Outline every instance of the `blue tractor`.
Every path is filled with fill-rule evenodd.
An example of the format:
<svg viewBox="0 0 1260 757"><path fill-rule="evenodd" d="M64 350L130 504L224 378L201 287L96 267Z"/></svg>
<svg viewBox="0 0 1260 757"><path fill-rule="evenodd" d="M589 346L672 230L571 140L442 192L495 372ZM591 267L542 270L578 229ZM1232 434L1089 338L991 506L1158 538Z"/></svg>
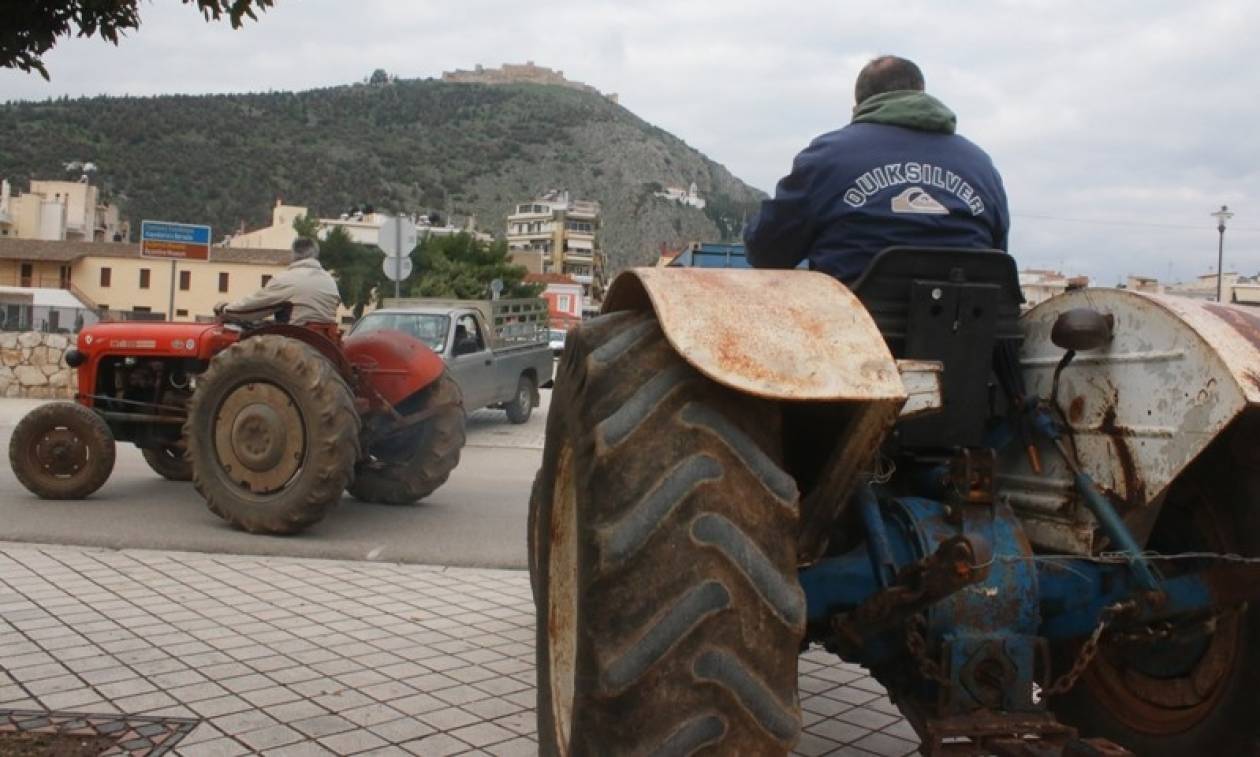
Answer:
<svg viewBox="0 0 1260 757"><path fill-rule="evenodd" d="M570 333L556 380L544 456L529 508L531 574L538 615L538 734L543 754L785 754L799 738L797 656L813 645L870 669L918 733L923 755L1246 754L1260 734L1255 688L1260 678L1260 564L1260 317L1229 305L1104 289L1071 290L1025 311L1013 260L998 252L893 247L880 254L852 288L810 271L762 271L692 262L677 268L633 269L612 283L602 315Z"/></svg>

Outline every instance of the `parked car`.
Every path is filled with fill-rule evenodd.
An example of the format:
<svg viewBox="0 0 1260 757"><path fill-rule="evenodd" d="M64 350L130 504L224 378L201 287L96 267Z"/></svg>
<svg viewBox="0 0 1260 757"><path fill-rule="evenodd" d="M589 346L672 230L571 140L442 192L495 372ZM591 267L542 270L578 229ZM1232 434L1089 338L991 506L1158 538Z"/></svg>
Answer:
<svg viewBox="0 0 1260 757"><path fill-rule="evenodd" d="M355 335L381 329L398 330L417 338L442 357L462 391L465 411L488 407L504 409L510 421L518 424L526 422L539 402L539 388L552 384L554 362L549 344L548 309L544 299L471 300L405 299L385 299L383 307L364 316L350 332Z"/></svg>
<svg viewBox="0 0 1260 757"><path fill-rule="evenodd" d="M567 334L566 330L553 328L549 330L549 344L554 356L558 358L563 351Z"/></svg>

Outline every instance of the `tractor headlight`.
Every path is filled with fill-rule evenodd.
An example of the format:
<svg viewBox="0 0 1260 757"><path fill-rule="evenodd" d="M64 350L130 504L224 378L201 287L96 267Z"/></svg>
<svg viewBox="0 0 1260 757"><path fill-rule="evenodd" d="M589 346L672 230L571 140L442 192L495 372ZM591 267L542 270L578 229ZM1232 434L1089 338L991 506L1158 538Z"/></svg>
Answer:
<svg viewBox="0 0 1260 757"><path fill-rule="evenodd" d="M66 364L72 368L76 368L83 364L86 359L86 355L79 350L71 348L65 352L64 357Z"/></svg>

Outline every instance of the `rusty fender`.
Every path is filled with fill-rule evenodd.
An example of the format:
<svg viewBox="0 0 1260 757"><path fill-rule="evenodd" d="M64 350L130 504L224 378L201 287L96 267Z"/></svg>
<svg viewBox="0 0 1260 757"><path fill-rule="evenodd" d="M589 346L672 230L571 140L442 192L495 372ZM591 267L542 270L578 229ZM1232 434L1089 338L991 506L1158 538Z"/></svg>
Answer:
<svg viewBox="0 0 1260 757"><path fill-rule="evenodd" d="M1049 398L1053 369L1064 352L1050 343L1051 326L1062 312L1084 306L1115 317L1114 340L1103 348L1080 352L1062 374L1059 402L1085 469L1140 536L1144 510L1157 501L1179 474L1246 408L1260 404L1260 315L1238 307L1193 299L1112 289L1085 289L1056 296L1027 312L1021 320L1025 338L1021 359L1028 391ZM1012 449L999 463L999 489L1022 517L1031 540L1040 547L1084 554L1093 551L1094 523L1075 500L1070 475L1055 453L1042 448L1042 460L1049 462L1043 476L1030 471L1026 454Z"/></svg>
<svg viewBox="0 0 1260 757"><path fill-rule="evenodd" d="M871 317L853 294L829 275L804 271L678 268L635 268L622 273L611 285L604 307L605 312L632 309L653 309L671 346L698 371L722 385L767 399L894 403L898 407L907 399L897 366Z"/></svg>

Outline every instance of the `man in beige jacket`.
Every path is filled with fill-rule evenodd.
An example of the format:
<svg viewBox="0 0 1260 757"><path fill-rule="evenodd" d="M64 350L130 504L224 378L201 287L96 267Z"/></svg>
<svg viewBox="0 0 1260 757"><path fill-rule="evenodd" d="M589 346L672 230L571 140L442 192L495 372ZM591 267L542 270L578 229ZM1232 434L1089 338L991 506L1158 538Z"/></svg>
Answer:
<svg viewBox="0 0 1260 757"><path fill-rule="evenodd" d="M318 263L319 249L317 242L307 238L298 238L292 244L293 262L283 271L275 276L260 290L238 301L216 307L216 312L230 319L251 321L263 319L288 305L292 307L287 322L296 325L311 323L336 323L338 307L341 301L335 279Z"/></svg>

